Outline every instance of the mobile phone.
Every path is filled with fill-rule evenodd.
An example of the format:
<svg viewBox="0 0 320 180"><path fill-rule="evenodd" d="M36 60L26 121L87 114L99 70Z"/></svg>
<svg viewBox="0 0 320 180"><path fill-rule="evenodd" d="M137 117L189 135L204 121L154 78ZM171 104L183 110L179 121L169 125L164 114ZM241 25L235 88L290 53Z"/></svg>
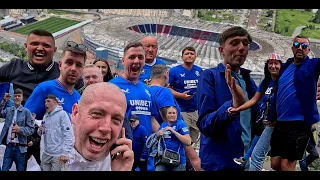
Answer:
<svg viewBox="0 0 320 180"><path fill-rule="evenodd" d="M110 152L114 150L116 147L121 146L115 143L111 146L110 151ZM118 154L119 156L119 153L115 154L111 156L111 160L115 159ZM122 134L122 129L121 129L119 134L118 139L120 139Z"/></svg>
<svg viewBox="0 0 320 180"><path fill-rule="evenodd" d="M196 94L196 92L192 92L194 93L188 93L188 95L192 96Z"/></svg>

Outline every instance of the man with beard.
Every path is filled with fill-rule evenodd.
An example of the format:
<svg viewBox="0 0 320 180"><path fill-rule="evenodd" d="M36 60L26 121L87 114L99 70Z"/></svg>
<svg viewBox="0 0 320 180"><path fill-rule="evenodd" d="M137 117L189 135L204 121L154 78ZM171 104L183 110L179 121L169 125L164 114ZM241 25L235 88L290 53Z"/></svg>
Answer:
<svg viewBox="0 0 320 180"><path fill-rule="evenodd" d="M13 89L19 88L22 89L24 98L23 99L22 105L26 105L25 104L32 92L39 83L49 80L55 79L59 77L59 67L57 62L53 61L53 56L55 55L57 48L55 45L55 40L52 34L45 30L39 29L35 29L28 34L26 42L24 44L25 49L28 56L28 60L19 59L15 58L9 62L0 67L0 80L3 82L11 82L13 85ZM83 82L79 81L76 85L76 89L77 89L83 86Z"/></svg>
<svg viewBox="0 0 320 180"><path fill-rule="evenodd" d="M320 121L316 103L317 83L320 72L320 58L315 58L311 59L307 56L310 51L310 42L308 38L303 36L298 35L293 39L292 50L294 57L288 59L284 65L282 66L278 77L275 83L274 99L272 99L269 117L276 122L274 128L270 143L271 147L271 166L274 170L281 171L295 171L297 161L302 159L309 140L309 135L312 130L312 125Z"/></svg>
<svg viewBox="0 0 320 180"><path fill-rule="evenodd" d="M201 161L201 167L206 171L231 170L245 170L234 162L233 158L244 155L249 148L251 139L251 119L256 119L250 110L234 114L230 114L226 111L231 107L237 107L241 105L247 100L252 98L256 91L257 87L254 81L249 76L250 71L240 67L244 64L248 53L249 45L252 41L250 34L242 27L235 26L228 29L221 33L219 39L219 51L223 58L223 63L219 63L217 67L204 70L200 76L197 91L197 100L199 115L197 125L201 133L200 138L200 150L199 154Z"/></svg>
<svg viewBox="0 0 320 180"><path fill-rule="evenodd" d="M145 53L145 65L144 65L139 78L140 81L148 85L149 85L151 80L150 81L151 71L152 67L157 64L161 64L166 65L164 61L158 58L156 58L158 51L158 43L156 38L152 36L145 36L141 41L141 42L143 45Z"/></svg>
<svg viewBox="0 0 320 180"><path fill-rule="evenodd" d="M148 133L148 136L157 131L159 127L159 124L151 114L152 105L151 96L148 86L140 81L139 80L140 73L145 63L145 52L142 43L138 42L130 42L124 49L124 54L122 59L122 63L124 67L124 73L120 76L116 77L109 81L109 82L113 83L122 89L126 97L127 101L127 116L129 120L132 115L138 115L140 122L140 124L146 128ZM149 157L148 170L154 170L154 166L153 162Z"/></svg>
<svg viewBox="0 0 320 180"><path fill-rule="evenodd" d="M172 93L176 99L181 109L181 114L183 118L189 129L189 132L193 143L197 143L199 136L199 130L196 124L198 117L198 111L195 92L196 93L198 83L198 79L202 71L201 67L194 64L196 57L196 53L194 47L185 47L182 51L182 59L184 63L181 65L176 66L171 68L169 72L169 87ZM196 144L193 145L196 147Z"/></svg>
<svg viewBox="0 0 320 180"><path fill-rule="evenodd" d="M69 41L63 52L59 62L60 75L59 78L53 80L47 81L41 83L36 87L24 106L37 115L36 116L42 119L45 112L45 107L43 102L45 101L45 97L50 94L55 94L59 101L59 103L67 113L72 114L72 106L80 100L80 95L74 88L75 85L80 78L82 74L86 58L86 54L87 48L82 44L78 44L74 42Z"/></svg>

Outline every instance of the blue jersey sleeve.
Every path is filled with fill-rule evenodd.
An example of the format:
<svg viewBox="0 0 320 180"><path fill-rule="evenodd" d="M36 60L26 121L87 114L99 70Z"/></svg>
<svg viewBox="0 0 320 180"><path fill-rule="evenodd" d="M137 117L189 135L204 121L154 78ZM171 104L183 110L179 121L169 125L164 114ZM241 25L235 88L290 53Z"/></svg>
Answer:
<svg viewBox="0 0 320 180"><path fill-rule="evenodd" d="M182 136L183 135L189 134L189 131L187 126L185 122L181 120L179 120L178 134L179 132Z"/></svg>
<svg viewBox="0 0 320 180"><path fill-rule="evenodd" d="M159 91L162 91L158 93L158 96L156 100L157 105L159 109L164 108L162 107L172 106L176 106L174 97L173 96L171 92L168 88L163 88L163 89ZM156 94L157 96L157 93Z"/></svg>
<svg viewBox="0 0 320 180"><path fill-rule="evenodd" d="M261 82L257 90L257 92L263 93L262 92L262 82Z"/></svg>
<svg viewBox="0 0 320 180"><path fill-rule="evenodd" d="M40 84L33 90L33 91L28 99L25 104L25 108L29 109L31 113L35 113L38 120L43 119L43 117L45 113L45 95L47 94L43 88L42 88Z"/></svg>
<svg viewBox="0 0 320 180"><path fill-rule="evenodd" d="M171 68L169 71L169 86L173 87L174 86L176 81L175 78L175 73L174 68Z"/></svg>

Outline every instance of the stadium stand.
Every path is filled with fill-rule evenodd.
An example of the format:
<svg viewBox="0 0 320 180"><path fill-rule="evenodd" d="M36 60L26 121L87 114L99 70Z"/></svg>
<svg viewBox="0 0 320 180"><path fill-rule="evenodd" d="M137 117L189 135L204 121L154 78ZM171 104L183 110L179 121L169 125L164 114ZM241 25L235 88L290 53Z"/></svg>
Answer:
<svg viewBox="0 0 320 180"><path fill-rule="evenodd" d="M116 55L120 53L129 41L138 41L147 35L153 35L158 39L159 47L158 56L166 58L168 63L172 64L176 62L181 62L181 50L187 46L192 46L196 49L197 55L196 64L203 67L213 67L223 60L218 50L219 45L218 40L219 33L228 28L234 26L233 24L223 23L217 23L201 20L197 20L186 17L176 17L138 16L127 16L113 15L106 18L89 23L81 28L81 35L84 42L89 44L90 49L94 53L96 47L104 47L111 51ZM250 44L250 48L248 56L244 66L254 71L261 72L263 71L264 62L272 52L281 54L283 58L289 58L292 53L290 49L292 39L277 34L259 30L249 29L250 34L253 36L254 42ZM109 57L119 59L122 57Z"/></svg>

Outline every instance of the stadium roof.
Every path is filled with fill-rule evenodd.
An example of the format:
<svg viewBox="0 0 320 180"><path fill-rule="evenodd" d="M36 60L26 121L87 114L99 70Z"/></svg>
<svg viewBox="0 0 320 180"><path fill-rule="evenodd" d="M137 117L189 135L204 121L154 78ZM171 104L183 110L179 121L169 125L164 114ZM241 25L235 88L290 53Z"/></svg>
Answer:
<svg viewBox="0 0 320 180"><path fill-rule="evenodd" d="M94 20L85 20L87 21L83 21L79 23L72 26L66 28L57 32L53 33L54 38L55 37L67 32L76 28L80 27L93 21Z"/></svg>
<svg viewBox="0 0 320 180"><path fill-rule="evenodd" d="M16 19L11 17L7 17L9 18L6 18L2 20L0 20L0 26L7 23L18 20Z"/></svg>
<svg viewBox="0 0 320 180"><path fill-rule="evenodd" d="M28 15L30 16L22 16L18 18L21 19L27 20L28 19L35 18L35 16L34 16Z"/></svg>
<svg viewBox="0 0 320 180"><path fill-rule="evenodd" d="M20 22L17 22L13 24L11 24L7 26L4 27L8 29L9 29L9 28L17 26L23 23L19 21Z"/></svg>

